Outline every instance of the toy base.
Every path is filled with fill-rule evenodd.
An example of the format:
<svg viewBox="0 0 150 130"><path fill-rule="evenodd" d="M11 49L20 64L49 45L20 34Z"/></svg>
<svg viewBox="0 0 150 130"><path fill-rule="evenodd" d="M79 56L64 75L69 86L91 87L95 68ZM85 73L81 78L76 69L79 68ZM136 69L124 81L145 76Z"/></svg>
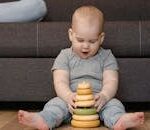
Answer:
<svg viewBox="0 0 150 130"><path fill-rule="evenodd" d="M73 127L84 128L92 128L100 126L100 120L87 121L83 121L71 120L71 124Z"/></svg>

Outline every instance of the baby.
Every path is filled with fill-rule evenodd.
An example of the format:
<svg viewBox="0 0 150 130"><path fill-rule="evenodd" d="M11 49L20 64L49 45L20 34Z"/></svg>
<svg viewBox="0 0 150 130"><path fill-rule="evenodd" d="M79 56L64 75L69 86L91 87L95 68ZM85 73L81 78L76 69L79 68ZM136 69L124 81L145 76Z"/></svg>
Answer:
<svg viewBox="0 0 150 130"><path fill-rule="evenodd" d="M115 58L110 50L103 49L101 46L103 42L105 35L103 31L104 22L103 13L98 9L92 6L82 6L75 11L72 17L72 23L71 27L68 31L71 43L71 47L63 50L60 53L57 57L52 68L55 89L58 97L53 98L46 104L41 112L37 113L33 113L21 110L18 113L18 118L20 123L40 130L46 130L51 129L57 127L62 123L71 120L71 114L75 107L76 108L75 102L76 90L78 83L85 81L91 83L92 89L94 93L95 97L95 102L94 107L96 108L100 118L104 123L106 127L116 130L124 130L141 125L144 121L144 112L126 113L123 105L118 99L114 98L118 88L118 68L117 63Z"/></svg>

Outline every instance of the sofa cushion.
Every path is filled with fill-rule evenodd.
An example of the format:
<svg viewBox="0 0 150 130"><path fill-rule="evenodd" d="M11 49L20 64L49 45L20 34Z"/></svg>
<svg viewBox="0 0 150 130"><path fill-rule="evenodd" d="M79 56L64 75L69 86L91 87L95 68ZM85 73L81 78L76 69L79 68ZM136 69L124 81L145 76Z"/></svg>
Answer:
<svg viewBox="0 0 150 130"><path fill-rule="evenodd" d="M83 5L93 5L100 9L104 12L106 21L127 20L150 20L150 6L149 1L145 0L126 0L122 1L118 0L109 0L109 2L105 0L97 1L99 0L67 0L63 1L59 0L43 0L45 1L47 6L48 12L45 18L45 21L70 21L71 19L72 14L76 8L77 8ZM18 1L20 0L0 0L1 4L3 2L7 2Z"/></svg>
<svg viewBox="0 0 150 130"><path fill-rule="evenodd" d="M48 23L50 22L45 22L43 23L39 23L38 26L38 56L43 57L56 57L59 53L61 49L68 47L71 45L68 38L68 30L70 26L68 22L54 22Z"/></svg>
<svg viewBox="0 0 150 130"><path fill-rule="evenodd" d="M149 88L150 84L149 80L150 76L150 68L149 70L150 62L150 58L118 58L119 68L119 77L120 75L119 82L119 88L117 96L121 101L130 102L146 102L146 101L150 102L150 98L149 96L150 90Z"/></svg>
<svg viewBox="0 0 150 130"><path fill-rule="evenodd" d="M150 20L150 5L148 0L109 0L109 2L106 0L67 0L63 1L59 0L45 0L47 5L48 11L48 13L45 19L47 21L70 21L71 19L72 14L76 8L77 8L83 5L93 5L102 10L104 13L106 21L112 21L123 20L121 21L128 20Z"/></svg>
<svg viewBox="0 0 150 130"><path fill-rule="evenodd" d="M16 23L12 24L7 24L7 26L4 26L4 24L0 24L0 29L1 27L0 34L0 57L52 57L52 58L56 57L59 53L61 49L71 46L70 42L68 38L68 30L70 26L69 22L42 22L40 23L28 23L20 24ZM150 29L150 21L141 22L139 21L111 21L105 23L105 27L104 32L105 30L106 36L104 42L102 46L105 48L110 48L113 52L116 57L148 57L150 56L150 52L149 50L150 46L149 41Z"/></svg>
<svg viewBox="0 0 150 130"><path fill-rule="evenodd" d="M150 21L143 21L139 24L141 24L141 56L146 57L150 57Z"/></svg>
<svg viewBox="0 0 150 130"><path fill-rule="evenodd" d="M37 49L37 25L33 23L23 24L19 24L15 23L13 24L0 24L0 57L36 57Z"/></svg>
<svg viewBox="0 0 150 130"><path fill-rule="evenodd" d="M112 49L115 56L118 57L139 57L141 56L140 51L140 37L141 33L139 31L140 27L139 26L139 22L137 21L132 22L126 21L116 21L114 22L107 22L105 23L105 27L104 31L106 34L105 39L103 45L104 48L110 48Z"/></svg>
<svg viewBox="0 0 150 130"><path fill-rule="evenodd" d="M113 21L109 22L106 22L105 25L104 30L106 34L106 36L104 42L102 46L105 48L111 48L113 52L116 57L148 57L150 54L150 52L147 47L149 45L148 40L149 31L148 26L150 25L150 21L145 22L135 21ZM71 25L67 22L51 22L51 24L45 22L43 23L39 23L39 27L38 31L39 41L38 46L39 50L38 54L42 57L56 57L60 51L62 49L70 46L70 42L68 38L68 29ZM56 48L53 51L52 48Z"/></svg>
<svg viewBox="0 0 150 130"><path fill-rule="evenodd" d="M54 61L54 59L52 58L1 58L0 61L0 81L1 85L0 90L0 101L47 101L56 95L54 90L52 78L51 68ZM119 68L119 72L120 76L119 81L119 89L117 95L117 96L121 101L132 102L150 102L149 93L149 88L150 84L149 80L150 74L150 69L145 69L150 66L150 59L148 58L118 58Z"/></svg>
<svg viewBox="0 0 150 130"><path fill-rule="evenodd" d="M47 101L51 98L55 96L55 92L53 86L52 76L51 71L51 67L53 63L54 59L46 58L0 58L0 81L1 85L0 90L0 102L3 101Z"/></svg>

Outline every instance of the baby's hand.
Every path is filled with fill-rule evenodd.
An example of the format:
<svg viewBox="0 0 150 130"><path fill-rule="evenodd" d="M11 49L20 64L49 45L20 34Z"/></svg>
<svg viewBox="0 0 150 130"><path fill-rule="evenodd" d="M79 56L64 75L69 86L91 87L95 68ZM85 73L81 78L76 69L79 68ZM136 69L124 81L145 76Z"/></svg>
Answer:
<svg viewBox="0 0 150 130"><path fill-rule="evenodd" d="M95 103L94 107L98 108L97 109L97 112L99 112L101 108L105 105L107 101L107 97L102 93L99 93L95 95Z"/></svg>
<svg viewBox="0 0 150 130"><path fill-rule="evenodd" d="M73 115L74 108L76 108L75 102L76 98L76 93L73 93L69 95L67 103L68 103L68 107L71 114L72 113Z"/></svg>

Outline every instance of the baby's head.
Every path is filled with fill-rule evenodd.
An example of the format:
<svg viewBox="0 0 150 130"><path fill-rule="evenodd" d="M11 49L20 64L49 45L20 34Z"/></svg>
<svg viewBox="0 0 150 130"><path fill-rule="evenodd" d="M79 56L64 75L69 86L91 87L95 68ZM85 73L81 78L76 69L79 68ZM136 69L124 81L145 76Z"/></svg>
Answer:
<svg viewBox="0 0 150 130"><path fill-rule="evenodd" d="M98 51L104 39L104 35L105 35L103 31L104 21L103 14L100 10L93 6L82 6L75 11L72 17L72 24L70 29L69 30L69 38L72 44L72 48L75 53L76 54L81 58L87 59L95 55Z"/></svg>

